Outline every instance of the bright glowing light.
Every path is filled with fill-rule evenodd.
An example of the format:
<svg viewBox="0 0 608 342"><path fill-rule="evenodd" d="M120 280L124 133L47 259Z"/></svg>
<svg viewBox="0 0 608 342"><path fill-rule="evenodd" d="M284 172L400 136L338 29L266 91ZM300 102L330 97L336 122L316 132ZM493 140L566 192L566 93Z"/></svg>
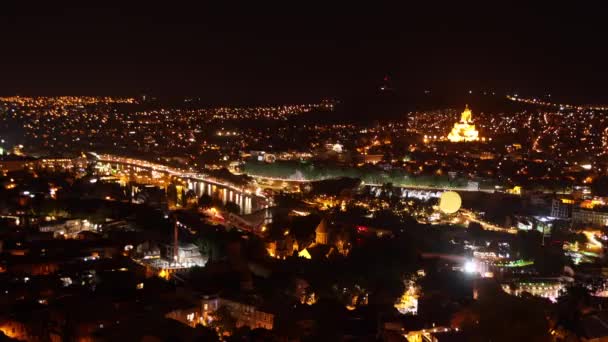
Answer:
<svg viewBox="0 0 608 342"><path fill-rule="evenodd" d="M479 139L478 132L475 128L475 126L472 122L472 113L470 109L466 106L464 111L462 112L460 121L454 124L452 131L448 135L448 139L452 142L463 142L478 141Z"/></svg>
<svg viewBox="0 0 608 342"><path fill-rule="evenodd" d="M588 246L593 249L602 248L603 246L603 244L598 240L597 239L594 231L583 231L583 233L586 237L588 241Z"/></svg>
<svg viewBox="0 0 608 342"><path fill-rule="evenodd" d="M161 270L158 274L159 277L165 279L169 279L169 271L168 273L165 269Z"/></svg>
<svg viewBox="0 0 608 342"><path fill-rule="evenodd" d="M466 261L463 268L466 273L476 273L478 270L478 264L473 261Z"/></svg>
<svg viewBox="0 0 608 342"><path fill-rule="evenodd" d="M311 259L311 255L310 254L307 250L308 249L304 249L298 253L298 256L306 259Z"/></svg>
<svg viewBox="0 0 608 342"><path fill-rule="evenodd" d="M418 303L418 291L415 286L411 285L406 288L404 293L402 295L393 306L402 314L406 314L417 315Z"/></svg>
<svg viewBox="0 0 608 342"><path fill-rule="evenodd" d="M453 191L447 191L442 194L440 198L439 207L442 212L446 214L452 214L456 212L460 209L462 203L461 198L459 194Z"/></svg>

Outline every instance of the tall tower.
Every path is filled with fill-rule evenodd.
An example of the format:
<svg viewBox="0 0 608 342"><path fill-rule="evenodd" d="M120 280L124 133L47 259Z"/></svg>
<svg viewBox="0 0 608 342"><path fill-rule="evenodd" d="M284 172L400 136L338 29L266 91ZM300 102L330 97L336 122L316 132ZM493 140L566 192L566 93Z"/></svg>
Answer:
<svg viewBox="0 0 608 342"><path fill-rule="evenodd" d="M325 219L326 218L323 218L317 227L315 231L316 235L315 241L317 244L321 244L325 245L328 244L328 232L327 223Z"/></svg>
<svg viewBox="0 0 608 342"><path fill-rule="evenodd" d="M465 105L465 109L461 114L461 123L470 123L472 120L472 113L468 106L468 104Z"/></svg>
<svg viewBox="0 0 608 342"><path fill-rule="evenodd" d="M178 231L178 222L176 217L174 217L173 236L173 262L177 263L179 254L179 250Z"/></svg>

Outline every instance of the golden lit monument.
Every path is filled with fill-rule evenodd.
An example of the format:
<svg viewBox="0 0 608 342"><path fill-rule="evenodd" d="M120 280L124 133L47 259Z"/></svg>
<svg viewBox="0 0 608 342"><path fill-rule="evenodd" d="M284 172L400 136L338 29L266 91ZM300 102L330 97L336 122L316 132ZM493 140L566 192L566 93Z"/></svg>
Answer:
<svg viewBox="0 0 608 342"><path fill-rule="evenodd" d="M465 105L465 110L462 112L460 121L454 124L454 126L448 136L448 140L452 142L466 142L477 141L479 140L479 136L474 124L472 124L472 113L468 106L469 105Z"/></svg>

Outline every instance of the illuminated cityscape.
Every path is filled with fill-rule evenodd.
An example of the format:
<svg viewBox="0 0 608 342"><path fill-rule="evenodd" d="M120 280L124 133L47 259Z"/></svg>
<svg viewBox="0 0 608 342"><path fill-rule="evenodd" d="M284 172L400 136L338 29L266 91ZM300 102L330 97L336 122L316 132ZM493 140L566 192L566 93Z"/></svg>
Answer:
<svg viewBox="0 0 608 342"><path fill-rule="evenodd" d="M607 341L608 337L608 101L605 93L606 47L603 11L570 4L563 14L555 7L506 8L491 13L476 6L425 10L419 5L368 6L360 12L330 5L287 13L275 8L209 8L123 4L31 5L10 3L0 15L0 31L5 33L0 86L0 341L393 341L416 342L477 341Z"/></svg>

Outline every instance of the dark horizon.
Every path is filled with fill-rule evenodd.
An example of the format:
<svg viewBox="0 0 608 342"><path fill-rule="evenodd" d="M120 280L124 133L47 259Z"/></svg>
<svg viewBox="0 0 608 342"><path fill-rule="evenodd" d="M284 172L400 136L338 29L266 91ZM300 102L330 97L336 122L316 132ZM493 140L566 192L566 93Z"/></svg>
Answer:
<svg viewBox="0 0 608 342"><path fill-rule="evenodd" d="M112 7L64 7L48 5L26 6L17 3L1 4L0 28L4 34L5 47L0 59L3 68L0 95L109 95L196 96L209 103L275 103L315 101L324 98L350 99L375 92L386 75L390 76L396 95L404 101L421 96L426 89L443 96L466 100L466 91L494 90L499 93L514 92L539 96L551 93L555 98L578 103L607 103L608 95L605 79L608 74L608 67L604 61L608 50L602 39L606 33L599 10L561 7L492 8L470 6L429 9L403 5L368 8L311 7L296 9L280 8L242 7L238 10L208 6L171 8L132 4Z"/></svg>

